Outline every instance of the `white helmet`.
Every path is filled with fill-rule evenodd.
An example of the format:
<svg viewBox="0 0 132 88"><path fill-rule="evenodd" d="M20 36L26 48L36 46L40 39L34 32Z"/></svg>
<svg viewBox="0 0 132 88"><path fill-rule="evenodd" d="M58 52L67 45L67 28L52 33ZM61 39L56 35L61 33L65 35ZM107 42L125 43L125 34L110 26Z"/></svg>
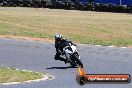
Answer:
<svg viewBox="0 0 132 88"><path fill-rule="evenodd" d="M63 38L61 34L56 34L55 36L55 40L61 40Z"/></svg>

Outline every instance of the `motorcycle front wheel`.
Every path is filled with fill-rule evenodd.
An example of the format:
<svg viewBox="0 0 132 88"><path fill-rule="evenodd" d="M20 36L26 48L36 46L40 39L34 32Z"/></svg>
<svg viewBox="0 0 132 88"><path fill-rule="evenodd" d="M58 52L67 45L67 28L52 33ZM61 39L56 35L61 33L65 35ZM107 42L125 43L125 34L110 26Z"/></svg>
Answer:
<svg viewBox="0 0 132 88"><path fill-rule="evenodd" d="M72 59L74 63L75 64L71 63L72 66L79 66L83 68L83 65L80 59L79 60L79 56L78 53L74 53L72 56Z"/></svg>

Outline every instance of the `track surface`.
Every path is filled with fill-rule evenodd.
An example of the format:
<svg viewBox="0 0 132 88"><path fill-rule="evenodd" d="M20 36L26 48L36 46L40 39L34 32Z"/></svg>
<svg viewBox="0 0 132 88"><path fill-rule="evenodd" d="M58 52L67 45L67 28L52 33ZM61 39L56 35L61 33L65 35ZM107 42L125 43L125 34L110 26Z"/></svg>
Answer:
<svg viewBox="0 0 132 88"><path fill-rule="evenodd" d="M3 65L9 67L13 66L14 67L20 69L32 70L34 71L45 72L56 77L55 78L54 80L50 80L33 83L20 84L14 85L5 86L0 84L0 88L132 88L132 83L128 84L87 84L83 86L78 85L76 82L75 78L77 70L77 68L69 68L69 64L64 65L64 62L56 61L53 59L55 52L54 45L53 43L43 42L32 41L22 40L17 40L0 38L0 65ZM93 74L91 73L99 74L103 73L104 74L111 73L115 74L122 73L126 73L132 75L132 47L131 49L125 48L114 48L99 46L101 47L90 45L78 45L77 47L86 71L88 73Z"/></svg>

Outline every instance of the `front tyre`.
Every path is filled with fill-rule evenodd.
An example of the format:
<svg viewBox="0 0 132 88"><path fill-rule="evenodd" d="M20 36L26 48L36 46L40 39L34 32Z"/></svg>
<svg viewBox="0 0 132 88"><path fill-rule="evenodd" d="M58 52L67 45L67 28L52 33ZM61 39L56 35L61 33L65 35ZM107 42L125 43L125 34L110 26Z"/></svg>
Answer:
<svg viewBox="0 0 132 88"><path fill-rule="evenodd" d="M72 59L73 57L73 59L76 64L77 65L83 68L83 65L80 59L79 60L79 56L78 53L74 53Z"/></svg>

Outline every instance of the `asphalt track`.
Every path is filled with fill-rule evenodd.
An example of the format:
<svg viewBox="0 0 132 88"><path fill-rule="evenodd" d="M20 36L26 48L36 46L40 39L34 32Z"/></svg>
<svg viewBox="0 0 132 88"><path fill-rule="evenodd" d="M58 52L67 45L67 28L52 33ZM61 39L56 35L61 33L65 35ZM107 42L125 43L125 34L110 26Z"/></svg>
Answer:
<svg viewBox="0 0 132 88"><path fill-rule="evenodd" d="M0 65L3 65L9 67L14 67L20 69L30 70L42 72L45 72L51 75L55 76L55 79L33 83L20 84L14 85L7 85L9 86L4 85L0 85L0 88L132 88L132 83L128 84L87 84L83 86L78 85L76 82L76 76L77 68L70 68L68 63L65 66L64 62L56 61L53 59L55 52L54 45L53 43L45 42L30 41L24 40L20 40L8 39L0 38ZM98 74L105 74L109 73L116 74L122 73L124 74L126 73L132 75L132 48L126 48L106 47L102 46L86 45L78 45L77 47L86 71L88 73L93 74L91 73Z"/></svg>

